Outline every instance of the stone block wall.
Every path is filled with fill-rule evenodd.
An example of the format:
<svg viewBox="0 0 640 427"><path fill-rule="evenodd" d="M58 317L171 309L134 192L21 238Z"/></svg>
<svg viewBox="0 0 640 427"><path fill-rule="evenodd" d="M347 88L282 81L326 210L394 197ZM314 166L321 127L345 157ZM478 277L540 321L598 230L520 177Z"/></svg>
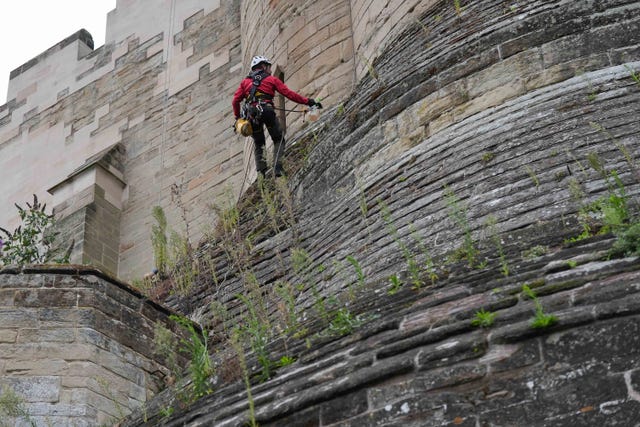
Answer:
<svg viewBox="0 0 640 427"><path fill-rule="evenodd" d="M143 404L164 386L165 377L169 372L164 360L154 353L154 330L156 323L175 330L175 326L168 319L171 312L147 300L137 292L95 270L71 266L34 266L21 269L6 268L0 271L0 386L2 393L15 393L18 397L25 415L11 420L3 419L3 424L22 425L85 426L108 425Z"/></svg>
<svg viewBox="0 0 640 427"><path fill-rule="evenodd" d="M230 98L242 74L238 2L171 2L170 8L164 0L148 0L143 2L118 1L115 11L109 14L107 43L92 52L82 31L19 68L13 75L9 102L0 109L0 164L6 173L6 208L0 209L0 224L7 229L18 225L13 202L23 203L24 195L37 194L43 202L62 207L64 201L44 193L66 182L91 158L119 144L126 153L120 178L124 186L120 200L106 200L121 210L115 265L112 252L77 260L87 262L108 257L108 270L124 278L138 278L152 269L154 264L150 241L151 207L158 205L164 208L172 228L182 234L188 233L194 245L215 219L208 206L237 193L244 178L244 139L233 136ZM64 76L55 75L57 61L65 61ZM157 19L148 19L148 10L153 10ZM30 173L36 163L39 174ZM189 230L183 218L188 218ZM68 199L67 206L76 202ZM103 243L91 242L94 247Z"/></svg>
<svg viewBox="0 0 640 427"><path fill-rule="evenodd" d="M118 86L133 87L113 107L116 115L128 111L138 117L122 134L122 140L127 149L127 159L125 163L125 179L128 185L128 199L122 214L121 229L119 276L126 279L138 277L155 267L150 242L150 233L152 224L151 209L155 204L164 208L171 228L196 243L216 221L209 205L223 203L237 194L245 179L244 150L245 139L233 134L232 125L234 120L230 100L242 76L240 31L237 25L238 7L237 2L226 2L208 14L199 12L185 20L184 28L172 38L175 48L181 47L184 56L174 58L188 69L196 72L191 81L174 94L172 79L185 77L179 72L162 66L161 46L166 42L161 36L140 44L130 55L131 63L121 69ZM216 61L203 65L198 61L212 52L216 54ZM152 56L146 57L150 52L157 52Z"/></svg>
<svg viewBox="0 0 640 427"><path fill-rule="evenodd" d="M245 230L254 240L245 268L255 274L266 308L276 323L284 303L273 289L285 283L296 289L296 312L306 328L327 328L316 305L340 296L349 303L334 306L374 318L364 328L349 337L318 339L316 348L290 334L272 342L273 360L283 355L298 357L298 363L251 389L258 424L327 426L372 425L600 425L633 423L638 416L637 353L630 344L638 317L638 259L608 260L613 235L596 236L579 243L569 243L582 232L580 209L612 194L604 172L617 171L632 211L637 215L640 186L637 114L640 89L634 76L639 68L640 2L634 1L532 1L507 4L501 1L463 1L459 14L450 1L416 3L415 13L397 21L388 40L376 43L375 74L365 72L343 108L327 112L296 143L308 143L304 167L288 180L296 215L265 235L255 236L255 218L249 213ZM257 293L214 242L200 250L214 273L205 270L190 296L169 298L172 307L204 314L216 337L223 335L224 325L210 303L224 303L229 316L242 317L243 304L236 295ZM198 402L188 413L175 415L167 425L236 425L249 422L249 404L239 381ZM560 323L546 331L535 331L529 324L536 307L521 291L524 284L535 286L544 308L558 317ZM499 313L495 329L483 330L470 326L476 311L483 309ZM423 272L421 287L411 288L411 268L432 261L438 278L433 281ZM480 250L477 264L461 258L467 235ZM367 286L352 300L348 294L360 286L358 273L349 259L356 259ZM296 272L295 255L303 251L309 261L303 272ZM401 296L390 296L390 277L403 281ZM504 250L510 274L501 273L500 247ZM541 246L547 254L529 259L524 254ZM456 222L456 205L465 217ZM145 425L136 418L129 425Z"/></svg>
<svg viewBox="0 0 640 427"><path fill-rule="evenodd" d="M328 0L320 2L279 1L269 2L252 0L241 2L243 64L249 64L253 55L265 55L273 61L275 70L283 73L285 82L289 87L305 96L323 99L324 104L331 105L339 103L353 89L354 81L352 34L349 0ZM288 113L287 118L288 126L299 127L304 117L297 113ZM299 109L294 102L286 101L286 109ZM243 71L248 72L246 65Z"/></svg>
<svg viewBox="0 0 640 427"><path fill-rule="evenodd" d="M270 356L276 360L283 353L297 360L291 365L277 370L269 381L252 383L251 390L253 413L249 405L248 390L239 382L224 385L217 379L215 392L185 410L163 418L156 410L171 404L169 394L158 395L145 414L138 410L124 421L122 426L196 426L200 425L239 426L255 422L262 426L305 426L332 427L393 425L410 426L574 426L632 425L640 415L638 331L640 324L640 261L638 257L603 261L602 257L612 243L612 239L595 239L522 261L512 252L508 260L519 265L508 278L495 269L472 271L453 267L451 276L435 286L418 290L406 288L393 295L373 292L372 288L359 295L355 305L368 305L368 321L349 335L320 338L309 334L307 343L290 338L288 344L272 343ZM536 329L530 326L535 312L534 303L520 292L524 281L531 282L546 313L556 315L557 323L547 328ZM494 323L484 328L473 326L474 314L482 308L495 314ZM223 359L218 369L221 378L232 361ZM572 261L579 263L575 268L567 264Z"/></svg>

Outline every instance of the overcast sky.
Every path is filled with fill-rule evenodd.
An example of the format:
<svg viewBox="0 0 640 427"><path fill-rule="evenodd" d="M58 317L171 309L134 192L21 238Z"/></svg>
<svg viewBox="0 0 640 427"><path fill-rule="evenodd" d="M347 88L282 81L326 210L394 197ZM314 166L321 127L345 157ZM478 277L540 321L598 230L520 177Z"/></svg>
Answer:
<svg viewBox="0 0 640 427"><path fill-rule="evenodd" d="M106 31L106 23L107 13L115 8L117 0L21 0L15 1L1 0L0 13L0 105L5 104L10 72L82 28L90 32L93 38L95 48L103 45Z"/></svg>

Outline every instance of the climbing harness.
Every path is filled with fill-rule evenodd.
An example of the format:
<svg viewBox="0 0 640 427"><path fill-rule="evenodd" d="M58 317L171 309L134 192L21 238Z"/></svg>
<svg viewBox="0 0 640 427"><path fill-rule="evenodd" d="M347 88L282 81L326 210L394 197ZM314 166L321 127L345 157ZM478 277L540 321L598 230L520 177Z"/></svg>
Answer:
<svg viewBox="0 0 640 427"><path fill-rule="evenodd" d="M261 96L257 96L259 93L257 89L260 85L265 74L268 74L263 70L259 70L250 72L249 77L252 78L252 86L250 92L243 105L241 111L241 118L245 119L255 125L261 118L263 110L262 102L265 98L262 93Z"/></svg>

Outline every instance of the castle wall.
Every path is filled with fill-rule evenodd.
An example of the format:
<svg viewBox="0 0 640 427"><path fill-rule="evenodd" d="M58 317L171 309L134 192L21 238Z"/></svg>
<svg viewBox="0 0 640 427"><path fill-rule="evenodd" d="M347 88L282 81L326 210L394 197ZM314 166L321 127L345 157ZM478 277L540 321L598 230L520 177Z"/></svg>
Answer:
<svg viewBox="0 0 640 427"><path fill-rule="evenodd" d="M308 97L321 98L327 106L337 104L346 97L353 87L353 53L349 2L345 0L328 0L320 2L308 1L303 2L293 1L266 2L257 0L242 1L241 11L242 25L242 42L243 64L249 64L253 55L264 55L274 62L274 70L283 72L285 83L294 90ZM300 125L304 118L300 113L287 113L287 125ZM294 102L286 101L286 109L301 109ZM248 72L248 66L243 71Z"/></svg>
<svg viewBox="0 0 640 427"><path fill-rule="evenodd" d="M65 209L69 204L51 197L46 191L70 180L76 170L90 158L120 143L125 153L122 200L110 202L122 210L116 266L110 265L108 271L126 278L139 277L154 267L150 244L151 208L160 204L166 211L171 227L182 234L188 233L194 245L212 222L208 206L221 197L238 192L243 178L244 142L233 135L230 98L241 75L240 40L237 5L233 2L190 2L150 0L145 2L120 1L108 17L106 44L91 52L88 32L79 32L11 73L9 102L0 108L0 166L6 172L4 184L6 203L0 211L0 225L11 229L19 224L13 202L23 204L27 194L35 194L51 208ZM189 231L185 226L184 218L189 219ZM31 172L36 164L39 173Z"/></svg>
<svg viewBox="0 0 640 427"><path fill-rule="evenodd" d="M3 424L28 425L72 425L76 426L109 425L143 404L165 386L165 378L170 372L164 361L154 354L154 332L157 322L168 329L174 328L169 320L170 312L146 300L143 296L124 285L100 274L94 270L69 266L52 269L41 267L21 270L5 269L0 274L0 390L6 403L10 392L19 397L22 411L15 412L16 419L3 419Z"/></svg>
<svg viewBox="0 0 640 427"><path fill-rule="evenodd" d="M637 114L639 110L640 2L632 0L583 1L530 1L507 5L501 0L465 1L459 14L451 1L441 1L395 25L393 36L372 62L375 73L365 72L342 110L329 111L299 141L306 153L301 171L288 179L296 218L283 215L276 227L246 212L247 221L235 230L233 244L250 235L254 244L239 269L219 247L229 241L223 236L209 244L201 264L206 267L189 296L169 298L172 306L204 313L214 337L224 337L226 326L240 324L245 309L240 294L262 303L272 323L271 361L285 355L297 361L265 383L251 385L252 414L240 380L199 401L196 407L167 421L168 425L198 424L235 425L248 423L252 415L260 425L585 425L628 424L639 417L637 355L629 338L637 324L638 258L608 259L615 237L608 233L579 241L584 225L603 220L603 212L584 212L592 203L612 198L623 185L629 208L637 213L640 186ZM537 308L523 291L523 284L534 286L542 307L558 317L556 326L539 330L530 325ZM330 331L347 313L365 320L362 329L336 340ZM480 309L496 313L496 327L475 329L471 322ZM288 297L295 299L296 326L290 334L277 332L289 328ZM243 213L262 202L258 197L242 202ZM292 294L282 297L277 290L288 284ZM614 184L611 172L616 171L621 184ZM138 416L127 425L144 425ZM255 357L251 372L260 369ZM540 249L545 255L526 255ZM245 280L249 270L256 281ZM305 261L295 260L302 251Z"/></svg>

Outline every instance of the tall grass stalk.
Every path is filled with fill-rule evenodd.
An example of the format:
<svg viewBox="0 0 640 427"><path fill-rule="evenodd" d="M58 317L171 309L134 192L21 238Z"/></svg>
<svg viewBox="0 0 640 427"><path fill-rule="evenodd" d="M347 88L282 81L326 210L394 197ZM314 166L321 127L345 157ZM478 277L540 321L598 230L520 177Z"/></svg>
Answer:
<svg viewBox="0 0 640 427"><path fill-rule="evenodd" d="M452 190L446 187L444 192L449 211L449 216L453 221L463 232L463 248L464 254L468 261L469 267L474 268L476 264L478 253L473 240L469 223L467 207L463 205Z"/></svg>

